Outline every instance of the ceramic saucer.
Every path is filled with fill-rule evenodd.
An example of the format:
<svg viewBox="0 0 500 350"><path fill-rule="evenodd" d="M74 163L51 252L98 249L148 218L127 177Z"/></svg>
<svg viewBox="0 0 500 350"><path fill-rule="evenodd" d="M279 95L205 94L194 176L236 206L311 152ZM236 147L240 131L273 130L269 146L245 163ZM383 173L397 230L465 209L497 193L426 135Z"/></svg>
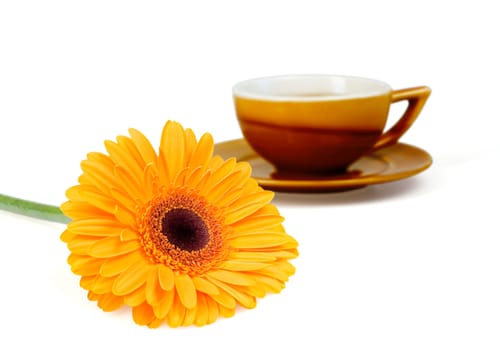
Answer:
<svg viewBox="0 0 500 350"><path fill-rule="evenodd" d="M239 161L249 162L252 167L252 175L262 187L273 191L294 192L333 192L350 190L366 186L399 180L413 176L427 169L432 163L432 158L426 151L411 145L400 143L375 151L363 157L351 165L345 173L326 177L302 178L279 178L275 173L273 166L268 162L260 157L248 144L243 138L219 143L215 145L214 154L218 154L225 159L233 156Z"/></svg>

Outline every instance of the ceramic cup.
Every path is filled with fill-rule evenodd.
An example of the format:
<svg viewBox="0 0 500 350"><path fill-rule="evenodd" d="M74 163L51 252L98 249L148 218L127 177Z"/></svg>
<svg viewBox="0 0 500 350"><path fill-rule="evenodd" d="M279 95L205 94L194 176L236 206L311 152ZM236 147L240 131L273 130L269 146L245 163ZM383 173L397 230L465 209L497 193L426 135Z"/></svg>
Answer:
<svg viewBox="0 0 500 350"><path fill-rule="evenodd" d="M285 176L322 176L344 172L356 160L372 151L395 144L410 127L418 116L431 92L430 88L424 86L394 90L386 82L360 77L329 75L289 75L257 78L240 82L233 86L233 97L236 115L244 137L257 154L275 166L278 174ZM404 113L392 127L385 129L391 103L407 100L408 105Z"/></svg>

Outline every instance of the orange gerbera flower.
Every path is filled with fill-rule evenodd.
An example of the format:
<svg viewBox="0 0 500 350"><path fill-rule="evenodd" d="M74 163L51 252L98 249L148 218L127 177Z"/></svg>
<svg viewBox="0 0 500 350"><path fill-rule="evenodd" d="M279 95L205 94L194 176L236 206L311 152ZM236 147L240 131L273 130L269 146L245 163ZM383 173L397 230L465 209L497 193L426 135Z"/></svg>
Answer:
<svg viewBox="0 0 500 350"><path fill-rule="evenodd" d="M105 141L107 154L91 153L81 164L83 172L77 185L67 191L68 200L60 208L72 220L61 237L71 251L68 260L73 272L81 277L80 285L88 291L88 298L95 301L105 311L111 311L126 305L132 308L135 323L155 328L166 322L169 326L205 325L213 322L220 316L227 317L233 315L238 304L246 308L255 308L257 298L263 297L269 292L279 292L295 269L288 260L297 257L297 242L285 232L279 211L270 202L274 193L262 189L251 176L251 168L247 163L213 156L213 141L210 134L204 134L198 142L190 129L185 130L177 122L167 122L163 130L158 155L144 135L134 129L129 129L130 137L118 136L117 142Z"/></svg>

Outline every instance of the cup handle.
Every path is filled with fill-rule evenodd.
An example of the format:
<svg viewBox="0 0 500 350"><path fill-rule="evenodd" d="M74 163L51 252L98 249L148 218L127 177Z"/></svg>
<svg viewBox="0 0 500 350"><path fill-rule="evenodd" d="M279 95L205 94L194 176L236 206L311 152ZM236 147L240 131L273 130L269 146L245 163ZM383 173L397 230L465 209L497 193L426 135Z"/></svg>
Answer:
<svg viewBox="0 0 500 350"><path fill-rule="evenodd" d="M381 135L373 147L374 150L389 146L395 144L401 137L411 126L418 116L427 100L431 92L430 88L426 86L418 86L420 87L406 88L407 89L394 90L391 95L391 104L399 101L408 100L408 106L401 118L388 130Z"/></svg>

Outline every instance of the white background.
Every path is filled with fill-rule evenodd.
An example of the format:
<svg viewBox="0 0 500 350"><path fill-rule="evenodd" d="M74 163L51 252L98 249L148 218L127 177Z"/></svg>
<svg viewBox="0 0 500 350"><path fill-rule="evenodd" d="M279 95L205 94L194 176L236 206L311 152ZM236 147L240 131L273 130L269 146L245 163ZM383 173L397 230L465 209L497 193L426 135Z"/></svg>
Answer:
<svg viewBox="0 0 500 350"><path fill-rule="evenodd" d="M202 328L160 329L153 330L135 325L128 310L105 314L89 301L66 263L67 249L59 239L63 226L0 212L0 348L143 349L153 348L186 349L238 349L308 347L331 349L500 349L500 297L499 150L499 93L498 12L493 1L270 1L106 1L22 1L0 1L0 192L55 205L63 202L65 189L77 183L80 162L89 151L103 151L103 142L134 127L144 132L156 146L165 120L174 118L200 135L209 130L218 142L241 137L232 106L231 86L240 80L266 75L293 73L328 73L364 76L384 80L396 89L425 84L434 90L418 121L401 140L427 150L435 161L430 169L410 179L339 194L276 194L274 202L285 217L285 227L300 243L300 257L294 261L297 271L281 294L260 299L256 309L240 311L233 317Z"/></svg>

